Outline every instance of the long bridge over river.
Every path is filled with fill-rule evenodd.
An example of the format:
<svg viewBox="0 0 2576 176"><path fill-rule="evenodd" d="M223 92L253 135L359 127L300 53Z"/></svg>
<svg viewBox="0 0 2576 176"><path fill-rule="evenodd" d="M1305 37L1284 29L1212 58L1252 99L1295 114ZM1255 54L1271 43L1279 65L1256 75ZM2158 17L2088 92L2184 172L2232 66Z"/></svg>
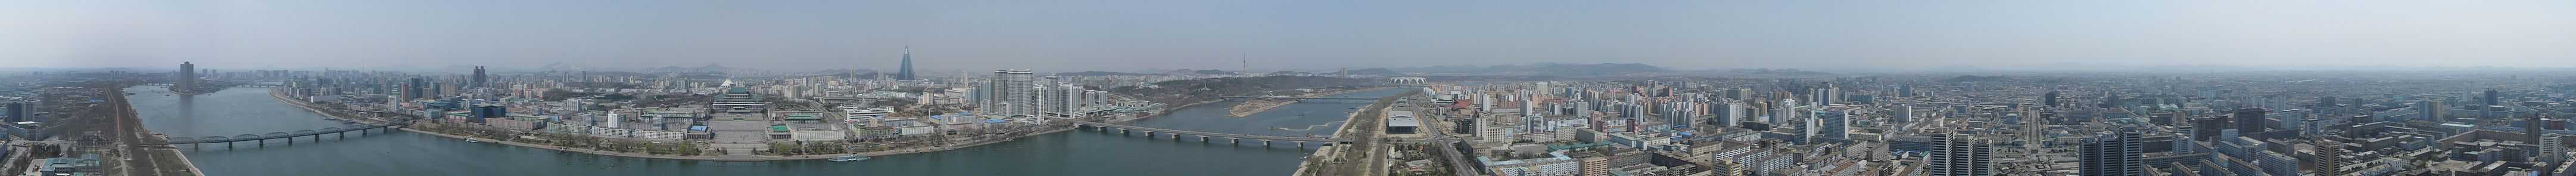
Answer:
<svg viewBox="0 0 2576 176"><path fill-rule="evenodd" d="M311 136L313 141L320 142L322 135L331 134L339 138L346 138L346 132L359 132L362 136L371 132L367 130L383 130L376 133L388 133L396 129L409 125L408 121L389 124L375 125L351 125L345 128L341 127L333 127L318 129L301 130L290 132L274 132L263 134L246 134L231 136L181 137L170 137L162 143L156 143L136 144L146 146L188 144L195 148L196 144L221 143L225 144L227 148L231 148L235 142L253 141L264 148L266 140L280 139L290 145L294 143L295 138Z"/></svg>
<svg viewBox="0 0 2576 176"><path fill-rule="evenodd" d="M1108 132L1112 128L1117 128L1119 133L1128 134L1140 131L1144 132L1146 137L1151 138L1163 136L1157 133L1166 134L1172 139L1180 139L1185 135L1193 135L1198 137L1200 141L1213 141L1209 138L1227 138L1232 144L1238 144L1245 139L1252 139L1260 141L1265 146L1269 145L1274 141L1287 141L1296 143L1300 147L1304 147L1305 142L1327 142L1335 144L1345 144L1353 141L1349 139L1314 137L1301 137L1258 135L1237 134L1183 130L1148 127L1092 122L1085 122L1077 121L1072 124L1079 128L1094 128L1099 131Z"/></svg>
<svg viewBox="0 0 2576 176"><path fill-rule="evenodd" d="M1360 97L1302 97L1280 96L1221 96L1221 98L1230 99L1257 99L1270 100L1285 99L1308 100L1376 100L1380 98Z"/></svg>

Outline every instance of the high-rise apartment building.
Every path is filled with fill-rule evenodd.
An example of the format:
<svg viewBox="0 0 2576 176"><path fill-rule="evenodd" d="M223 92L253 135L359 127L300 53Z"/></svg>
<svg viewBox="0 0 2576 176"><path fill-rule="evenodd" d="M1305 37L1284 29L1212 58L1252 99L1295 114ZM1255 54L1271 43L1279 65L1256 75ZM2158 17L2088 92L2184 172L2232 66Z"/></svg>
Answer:
<svg viewBox="0 0 2576 176"><path fill-rule="evenodd" d="M2553 133L2543 134L2538 140L2539 142L2535 144L2539 149L2537 159L2545 163L2559 163L2568 160L2570 151L2564 140L2569 135ZM2560 166L2563 167L2571 167L2569 166Z"/></svg>
<svg viewBox="0 0 2576 176"><path fill-rule="evenodd" d="M2200 118L2195 118L2191 120L2191 134L2192 140L2199 141L2211 141L2220 139L2219 137L2223 130L2231 129L2234 127L2229 125L2226 118L2212 117L2202 117Z"/></svg>
<svg viewBox="0 0 2576 176"><path fill-rule="evenodd" d="M475 66L472 72L472 76L471 81L466 87L471 88L485 88L487 85L487 77L485 68L482 66Z"/></svg>
<svg viewBox="0 0 2576 176"><path fill-rule="evenodd" d="M1068 96L1065 91L1064 84L1060 77L1054 76L1043 76L1042 81L1038 83L1041 89L1038 99L1040 112L1039 114L1058 113L1067 113L1069 109L1065 98Z"/></svg>
<svg viewBox="0 0 2576 176"><path fill-rule="evenodd" d="M1765 123L1776 126L1786 124L1788 124L1790 119L1798 118L1800 113L1794 113L1797 109L1797 100L1793 99L1783 99L1778 103L1772 104L1772 112L1767 120L1765 118Z"/></svg>
<svg viewBox="0 0 2576 176"><path fill-rule="evenodd" d="M2485 105L2490 106L2500 105L2500 100L2499 91L2492 89L2487 90L2483 91L2483 95L2480 97ZM2485 110L2485 108L2481 108L2480 110Z"/></svg>
<svg viewBox="0 0 2576 176"><path fill-rule="evenodd" d="M2441 120L2445 115L2449 108L2442 101L2430 100L2421 100L2415 105L2415 109L2419 111L2419 120Z"/></svg>
<svg viewBox="0 0 2576 176"><path fill-rule="evenodd" d="M2255 138L2263 138L2261 134L2265 132L2268 110L2261 108L2246 108L2233 111L2233 118L2236 124L2239 133L2249 136L2259 136Z"/></svg>
<svg viewBox="0 0 2576 176"><path fill-rule="evenodd" d="M407 82L401 87L402 91L401 95L403 100L413 100L427 98L430 94L426 93L428 84L424 79L416 77L411 78L407 78Z"/></svg>
<svg viewBox="0 0 2576 176"><path fill-rule="evenodd" d="M2316 153L2315 157L2322 161L2316 161L2318 170L2324 175L2344 175L2351 172L2340 168L2346 165L2352 164L2351 160L2344 158L2346 151L2346 145L2342 142L2329 139L2316 139L2311 141L2311 144L2315 145ZM2564 148L2554 151L2549 147L2553 146L2544 144L2542 149L2543 153L2556 153L2560 154L2558 159L2564 159ZM2544 163L2555 163L2559 160L2549 160L2546 155L2541 160L2548 161Z"/></svg>
<svg viewBox="0 0 2576 176"><path fill-rule="evenodd" d="M1016 115L1040 115L1041 109L1041 99L1045 94L1043 90L1052 84L1041 85L1036 79L1031 71L1023 70L996 70L980 89L984 100L980 101L978 106L983 115L1007 116Z"/></svg>
<svg viewBox="0 0 2576 176"><path fill-rule="evenodd" d="M1925 168L1926 176L1986 176L1995 175L1995 170L1992 159L1992 141L1969 134L1962 134L1952 131L1945 131L1937 133L1926 135L1933 146L1932 151L1927 153Z"/></svg>
<svg viewBox="0 0 2576 176"><path fill-rule="evenodd" d="M1746 116L1745 110L1743 105L1738 103L1725 103L1723 104L1715 105L1712 113L1717 115L1711 120L1712 124L1719 125L1719 127L1732 127L1737 125L1739 120Z"/></svg>
<svg viewBox="0 0 2576 176"><path fill-rule="evenodd" d="M2059 106L2059 98L2062 92L2053 90L2046 93L2042 96L2042 106L2049 107L2055 107Z"/></svg>
<svg viewBox="0 0 2576 176"><path fill-rule="evenodd" d="M2096 134L2093 138L2086 139L2080 148L2079 174L2091 176L2132 176L2145 175L2144 166L2140 161L2143 150L2139 132L2132 130L2116 130Z"/></svg>
<svg viewBox="0 0 2576 176"><path fill-rule="evenodd" d="M31 121L33 112L26 102L9 102L4 105L7 111L7 119L4 121L0 121L0 123L11 123L16 122Z"/></svg>
<svg viewBox="0 0 2576 176"><path fill-rule="evenodd" d="M1849 139L1847 133L1849 109L1840 109L1836 110L1824 110L1814 111L1813 115L1810 120L1814 122L1817 127L1815 135L1810 138L1824 138L1845 140Z"/></svg>
<svg viewBox="0 0 2576 176"><path fill-rule="evenodd" d="M993 88L988 85L989 81L967 81L963 83L970 87L971 87L966 97L966 104L980 106L985 102Z"/></svg>
<svg viewBox="0 0 2576 176"><path fill-rule="evenodd" d="M1839 88L1834 86L1833 84L1827 83L1824 88L1817 88L1811 91L1808 100L1812 100L1814 105L1821 106L1830 105L1842 99L1842 93L1840 93Z"/></svg>
<svg viewBox="0 0 2576 176"><path fill-rule="evenodd" d="M191 62L184 62L180 65L180 69L177 73L178 77L175 79L173 84L179 88L177 90L195 91L197 87L198 74Z"/></svg>

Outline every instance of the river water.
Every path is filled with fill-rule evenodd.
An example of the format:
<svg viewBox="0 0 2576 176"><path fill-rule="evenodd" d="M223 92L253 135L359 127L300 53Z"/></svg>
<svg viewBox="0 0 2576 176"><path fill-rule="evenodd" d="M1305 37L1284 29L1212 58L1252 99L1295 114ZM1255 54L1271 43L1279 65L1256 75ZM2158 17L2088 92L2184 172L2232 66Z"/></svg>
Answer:
<svg viewBox="0 0 2576 176"><path fill-rule="evenodd" d="M486 143L473 143L410 132L351 134L344 138L326 135L319 143L305 137L290 146L279 140L270 140L265 148L249 142L237 143L230 150L221 144L204 144L184 153L208 175L354 175L379 176L430 175L929 175L1107 175L1130 176L1173 175L1285 175L1294 171L1302 156L1312 151L1313 143L1300 150L1284 141L1268 148L1248 141L1241 146L1227 145L1223 139L1210 143L1190 138L1176 140L1080 130L1032 136L1013 141L947 151L884 156L861 162L790 161L780 162L723 162L633 158L591 155ZM228 136L336 127L344 124L270 98L266 88L236 88L195 96L171 95L161 86L138 86L125 89L147 129L177 137ZM1227 108L1239 102L1220 102L1174 110L1170 115L1137 121L1140 126L1230 133L1299 136L1310 132L1277 130L1281 128L1297 129L1343 120L1352 109L1371 102L1364 100L1317 100L1288 105L1247 117L1225 117ZM1390 89L1339 95L1353 97L1376 97L1392 95L1406 89ZM1339 124L1314 129L1313 134L1324 135Z"/></svg>

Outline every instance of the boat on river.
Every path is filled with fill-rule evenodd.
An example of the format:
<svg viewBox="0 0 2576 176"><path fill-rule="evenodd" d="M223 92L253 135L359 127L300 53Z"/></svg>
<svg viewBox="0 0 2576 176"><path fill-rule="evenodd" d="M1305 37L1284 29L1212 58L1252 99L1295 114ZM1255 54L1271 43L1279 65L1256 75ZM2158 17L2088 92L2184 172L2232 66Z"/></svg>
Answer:
<svg viewBox="0 0 2576 176"><path fill-rule="evenodd" d="M483 142L477 138L468 138L467 137L466 142L474 143L478 143Z"/></svg>

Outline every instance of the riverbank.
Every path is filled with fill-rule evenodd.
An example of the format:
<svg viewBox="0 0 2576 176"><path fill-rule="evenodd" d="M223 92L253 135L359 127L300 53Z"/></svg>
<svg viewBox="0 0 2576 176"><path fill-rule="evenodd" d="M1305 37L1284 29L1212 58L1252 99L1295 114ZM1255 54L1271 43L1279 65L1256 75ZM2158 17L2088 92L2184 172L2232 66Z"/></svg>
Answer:
<svg viewBox="0 0 2576 176"><path fill-rule="evenodd" d="M1295 103L1298 101L1292 100L1250 100L1229 108L1229 117L1245 117L1279 107Z"/></svg>
<svg viewBox="0 0 2576 176"><path fill-rule="evenodd" d="M956 145L947 145L925 148L903 149L893 149L881 151L844 154L778 156L756 155L743 156L727 155L667 155L597 150L596 149L563 147L540 144L513 142L505 140L487 140L487 142L523 147L553 150L561 152L573 152L597 155L659 159L717 161L741 162L809 160L819 160L848 155L867 156L881 156L944 151L1011 141L1024 137L1073 130L1068 128L1054 128L1047 131L993 140L985 140ZM277 91L271 91L270 96L289 105L304 109L328 117L368 122L387 123L391 122L374 119L350 117L322 110L307 103L294 100ZM406 131L460 140L471 138L467 136L434 132L410 128L397 128Z"/></svg>
<svg viewBox="0 0 2576 176"><path fill-rule="evenodd" d="M166 145L158 147L149 147L129 144L148 143L167 143L168 137L154 132L144 127L137 111L128 100L122 87L104 88L107 102L111 103L113 124L115 128L111 132L117 133L117 143L111 152L106 152L103 159L114 161L112 166L122 172L100 172L105 174L124 175L203 175L202 171L177 148ZM185 169L178 173L172 173L169 167L173 164ZM145 172L136 172L135 169L143 169ZM145 164L135 164L140 161Z"/></svg>
<svg viewBox="0 0 2576 176"><path fill-rule="evenodd" d="M1229 108L1229 113L1230 117L1245 117L1279 107L1299 102L1300 100L1291 100L1249 100L1245 102ZM1400 87L1398 86L1383 86L1377 87L1310 93L1302 94L1295 97L1308 98L1353 93L1382 90Z"/></svg>
<svg viewBox="0 0 2576 176"><path fill-rule="evenodd" d="M1348 125L1352 124L1377 124L1384 120L1383 114L1397 101L1407 96L1415 96L1424 92L1408 91L1389 96L1381 97L1372 104L1364 106L1346 118L1346 123L1336 130L1332 137L1355 140L1347 144L1331 146L1327 148L1320 148L1303 163L1294 175L1383 175L1383 160L1377 156L1385 156L1387 148L1379 145L1377 140L1383 135L1383 129L1375 125Z"/></svg>

